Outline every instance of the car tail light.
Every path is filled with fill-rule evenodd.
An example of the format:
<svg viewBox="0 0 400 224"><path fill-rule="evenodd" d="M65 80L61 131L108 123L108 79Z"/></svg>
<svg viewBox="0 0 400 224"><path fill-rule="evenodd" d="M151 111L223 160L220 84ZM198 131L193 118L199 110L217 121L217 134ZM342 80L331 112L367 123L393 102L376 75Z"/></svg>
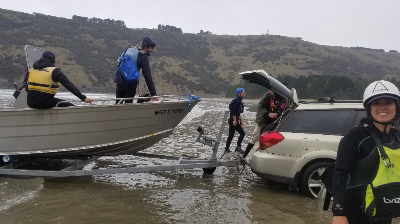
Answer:
<svg viewBox="0 0 400 224"><path fill-rule="evenodd" d="M259 143L259 150L264 150L274 145L275 145L283 140L284 140L284 136L283 136L278 132L271 131L267 131L260 136Z"/></svg>

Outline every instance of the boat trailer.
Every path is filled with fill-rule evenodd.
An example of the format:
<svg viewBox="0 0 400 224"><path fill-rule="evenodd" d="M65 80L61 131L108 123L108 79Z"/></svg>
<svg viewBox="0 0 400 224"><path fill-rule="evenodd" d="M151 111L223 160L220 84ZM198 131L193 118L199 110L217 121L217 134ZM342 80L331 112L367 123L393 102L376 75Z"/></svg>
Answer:
<svg viewBox="0 0 400 224"><path fill-rule="evenodd" d="M173 156L144 153L135 153L133 156L164 159L174 161L176 161L174 165L168 165L148 166L116 168L83 170L84 167L92 162L96 161L100 156L73 158L68 159L62 158L28 158L25 160L12 159L7 163L0 167L0 175L27 176L58 177L85 176L124 173L135 173L161 171L167 171L183 169L187 169L202 168L205 174L213 174L217 167L221 166L232 167L238 167L239 163L239 160L225 160L217 159L217 154L223 132L224 131L229 111L225 111L220 129L216 139L204 135L204 130L200 125L196 130L200 133L195 141L211 147L212 147L212 154L210 160L201 160L196 158L192 158L188 156ZM42 170L34 165L43 160L54 163L61 164L57 161L66 160L69 162L69 166L58 169Z"/></svg>

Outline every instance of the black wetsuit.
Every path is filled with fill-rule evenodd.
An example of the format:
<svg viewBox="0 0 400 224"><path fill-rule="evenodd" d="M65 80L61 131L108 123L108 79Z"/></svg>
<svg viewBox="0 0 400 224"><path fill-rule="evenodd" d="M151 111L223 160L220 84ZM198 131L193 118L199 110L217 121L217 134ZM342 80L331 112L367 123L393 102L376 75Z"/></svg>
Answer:
<svg viewBox="0 0 400 224"><path fill-rule="evenodd" d="M238 98L233 99L231 103L230 104L230 115L228 120L229 128L229 134L226 143L226 150L229 151L229 148L232 140L234 136L235 131L237 131L240 135L237 142L237 146L239 146L240 147L245 135L245 133L241 125L240 114L243 113L244 107L243 109L244 106L242 102L242 98L236 97ZM237 123L235 127L233 124L233 116L236 116L236 119Z"/></svg>
<svg viewBox="0 0 400 224"><path fill-rule="evenodd" d="M62 99L55 98L53 94L41 92L40 91L28 90L27 97L27 103L29 107L39 109L48 109L56 106ZM83 101L86 99L86 96L81 93L68 79L61 70L60 68L56 68L52 73L52 80L55 82L59 82L68 90L76 96ZM56 67L48 58L44 58L37 61L33 64L33 69L42 69L48 67ZM58 105L58 107L75 106L70 103L62 103Z"/></svg>
<svg viewBox="0 0 400 224"><path fill-rule="evenodd" d="M366 177L371 177L379 164L379 154L376 149L376 144L365 127L353 127L342 139L339 145L333 179L333 203L332 210L334 216L346 216L350 224L357 223L369 223L384 224L391 223L391 218L373 218L371 219L363 214L363 204L366 185L356 186L348 186L348 181L349 175L353 170L356 161L360 161L369 158L368 160L371 161L363 172ZM399 137L394 137L399 135L399 132L395 129L391 129L389 134L385 134L380 131L373 124L371 127L381 141L383 145L392 148L399 148Z"/></svg>

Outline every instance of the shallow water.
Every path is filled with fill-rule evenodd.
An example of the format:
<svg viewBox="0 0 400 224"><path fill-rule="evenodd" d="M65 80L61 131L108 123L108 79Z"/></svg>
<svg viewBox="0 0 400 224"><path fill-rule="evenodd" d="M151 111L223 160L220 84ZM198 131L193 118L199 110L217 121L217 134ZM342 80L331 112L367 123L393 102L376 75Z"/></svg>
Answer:
<svg viewBox="0 0 400 224"><path fill-rule="evenodd" d="M0 176L0 223L157 223L292 223L330 223L332 218L331 212L322 211L323 200L316 200L305 197L288 186L265 181L252 173L249 167L231 168L219 167L213 175L204 175L202 169L167 171L147 173L104 175L89 177L47 178L28 178ZM205 159L211 157L211 148L195 142L197 135L196 127L202 124L208 136L215 137L219 130L223 114L229 104L226 100L202 100L177 127L172 135L143 152L170 155L180 155L184 154L195 155ZM123 167L137 164L141 166L148 165L173 164L171 161L125 156L102 157L96 162L88 165L84 169L90 169L94 166L107 167ZM249 134L245 138L243 145L247 144L249 136L253 129L255 115L254 108L256 101L247 101L244 115L245 131ZM217 158L222 155L227 135L226 127ZM11 98L3 97L2 102L12 102ZM235 147L236 137L232 143L231 148Z"/></svg>

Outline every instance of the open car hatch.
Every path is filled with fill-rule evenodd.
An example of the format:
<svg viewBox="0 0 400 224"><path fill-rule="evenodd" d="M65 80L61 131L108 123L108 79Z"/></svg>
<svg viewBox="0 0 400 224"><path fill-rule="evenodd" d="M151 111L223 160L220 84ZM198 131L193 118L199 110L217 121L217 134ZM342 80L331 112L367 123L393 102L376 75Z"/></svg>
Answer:
<svg viewBox="0 0 400 224"><path fill-rule="evenodd" d="M269 75L268 74L268 73L263 70L252 70L254 71L249 71L241 72L240 75L242 75L242 79L243 79L251 83L253 83L258 84L271 90L285 99L293 102L298 105L298 100L296 91L294 88L292 89L287 88L286 86L276 79Z"/></svg>

